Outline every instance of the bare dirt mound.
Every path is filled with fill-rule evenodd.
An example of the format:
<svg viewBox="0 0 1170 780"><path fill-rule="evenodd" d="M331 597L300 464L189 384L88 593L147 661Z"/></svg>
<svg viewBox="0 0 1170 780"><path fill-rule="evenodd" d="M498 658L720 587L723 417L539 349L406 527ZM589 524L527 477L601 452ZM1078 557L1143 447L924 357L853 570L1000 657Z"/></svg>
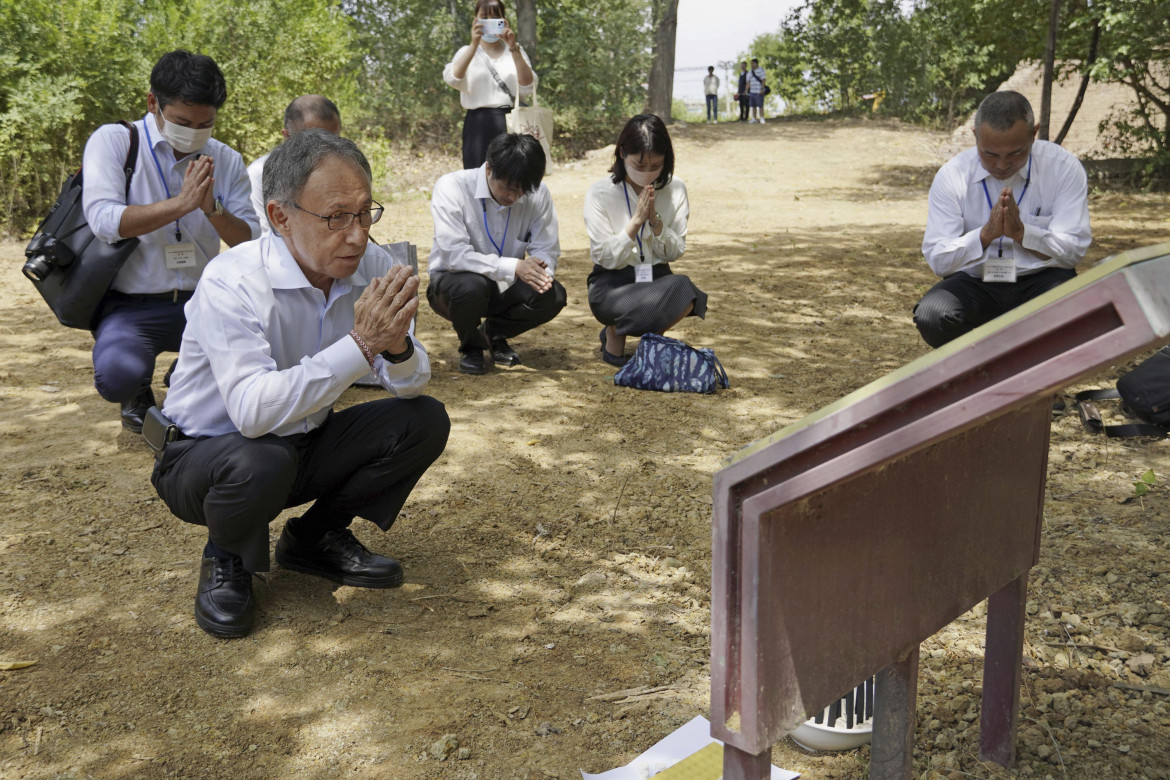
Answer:
<svg viewBox="0 0 1170 780"><path fill-rule="evenodd" d="M1117 156L1116 151L1109 149L1100 128L1116 112L1136 106L1136 100L1132 90L1119 84L1090 82L1081 105L1067 135L1061 145L1082 159L1103 159ZM1009 79L999 86L999 90L1015 90L1027 98L1036 112L1040 111L1042 84L1042 64L1038 62L1023 62ZM1052 91L1052 119L1050 125L1051 138L1055 137L1068 117L1080 85L1080 74L1073 74L1061 79L1054 79ZM971 130L974 119L974 111L953 133L948 148L956 152L972 144Z"/></svg>

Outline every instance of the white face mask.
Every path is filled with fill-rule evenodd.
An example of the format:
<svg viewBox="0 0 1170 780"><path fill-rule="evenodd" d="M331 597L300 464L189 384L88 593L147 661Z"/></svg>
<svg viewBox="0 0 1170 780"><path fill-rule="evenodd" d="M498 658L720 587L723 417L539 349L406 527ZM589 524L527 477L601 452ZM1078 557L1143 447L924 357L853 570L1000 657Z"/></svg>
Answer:
<svg viewBox="0 0 1170 780"><path fill-rule="evenodd" d="M641 188L652 185L661 175L662 171L661 167L644 172L638 171L632 168L629 163L628 158L623 158L626 174L626 178Z"/></svg>
<svg viewBox="0 0 1170 780"><path fill-rule="evenodd" d="M163 116L160 109L158 116L162 120L163 126L160 132L173 148L183 154L189 154L202 148L212 136L214 127L199 129L191 128L172 123Z"/></svg>

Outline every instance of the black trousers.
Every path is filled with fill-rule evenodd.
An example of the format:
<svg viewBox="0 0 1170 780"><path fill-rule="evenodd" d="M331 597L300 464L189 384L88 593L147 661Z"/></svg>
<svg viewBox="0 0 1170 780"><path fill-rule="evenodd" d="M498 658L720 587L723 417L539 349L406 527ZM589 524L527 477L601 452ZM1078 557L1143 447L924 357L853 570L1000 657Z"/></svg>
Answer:
<svg viewBox="0 0 1170 780"><path fill-rule="evenodd" d="M747 121L749 117L749 99L746 95L742 95L739 99L739 121Z"/></svg>
<svg viewBox="0 0 1170 780"><path fill-rule="evenodd" d="M915 306L913 312L914 322L927 344L937 348L1075 277L1075 270L1060 268L1045 268L1035 273L1020 277L1013 283L988 283L963 272L952 274L933 286Z"/></svg>
<svg viewBox="0 0 1170 780"><path fill-rule="evenodd" d="M510 112L510 108L490 108L469 109L466 113L462 131L462 156L464 169L479 168L486 160L487 147L493 139L506 132L506 114Z"/></svg>
<svg viewBox="0 0 1170 780"><path fill-rule="evenodd" d="M362 404L329 415L321 426L307 433L282 437L270 434L252 440L236 432L214 437L181 440L168 444L153 473L151 482L174 515L187 522L206 526L213 544L242 558L247 571L269 571L269 524L285 508L316 501L302 516L303 528L323 531L348 526L355 516L366 517L384 530L389 529L418 480L444 450L451 424L443 404L425 395L412 399L389 398Z"/></svg>
<svg viewBox="0 0 1170 780"><path fill-rule="evenodd" d="M562 284L554 279L551 289L543 293L538 293L526 283L519 280L505 291L501 293L496 282L480 274L469 272L450 272L436 271L431 274L426 297L435 312L452 323L458 337L460 353L477 348L486 349L490 346L479 331L480 322L485 322L486 329L492 338L508 339L551 321L566 306L567 294Z"/></svg>

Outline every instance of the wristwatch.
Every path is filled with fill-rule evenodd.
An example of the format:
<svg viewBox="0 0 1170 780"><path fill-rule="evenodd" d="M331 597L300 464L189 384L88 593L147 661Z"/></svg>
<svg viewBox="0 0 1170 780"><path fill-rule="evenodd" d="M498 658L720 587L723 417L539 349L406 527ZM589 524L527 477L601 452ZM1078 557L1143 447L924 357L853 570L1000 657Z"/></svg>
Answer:
<svg viewBox="0 0 1170 780"><path fill-rule="evenodd" d="M407 361L414 353L415 349L412 340L408 337L406 340L407 347L403 352L395 354L391 353L387 350L382 351L379 355L392 364L397 364Z"/></svg>
<svg viewBox="0 0 1170 780"><path fill-rule="evenodd" d="M213 208L209 211L202 212L206 215L205 216L209 218L222 216L226 211L221 200L217 197L214 202Z"/></svg>

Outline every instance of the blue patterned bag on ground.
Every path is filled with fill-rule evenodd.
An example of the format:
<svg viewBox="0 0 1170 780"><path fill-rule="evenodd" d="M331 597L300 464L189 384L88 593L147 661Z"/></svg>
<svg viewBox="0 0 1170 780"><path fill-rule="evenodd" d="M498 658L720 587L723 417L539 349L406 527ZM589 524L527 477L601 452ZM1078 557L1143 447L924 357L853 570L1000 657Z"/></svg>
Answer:
<svg viewBox="0 0 1170 780"><path fill-rule="evenodd" d="M639 389L672 392L714 393L718 387L729 388L727 374L711 349L697 349L675 339L650 333L642 336L634 356L614 376L614 384Z"/></svg>

